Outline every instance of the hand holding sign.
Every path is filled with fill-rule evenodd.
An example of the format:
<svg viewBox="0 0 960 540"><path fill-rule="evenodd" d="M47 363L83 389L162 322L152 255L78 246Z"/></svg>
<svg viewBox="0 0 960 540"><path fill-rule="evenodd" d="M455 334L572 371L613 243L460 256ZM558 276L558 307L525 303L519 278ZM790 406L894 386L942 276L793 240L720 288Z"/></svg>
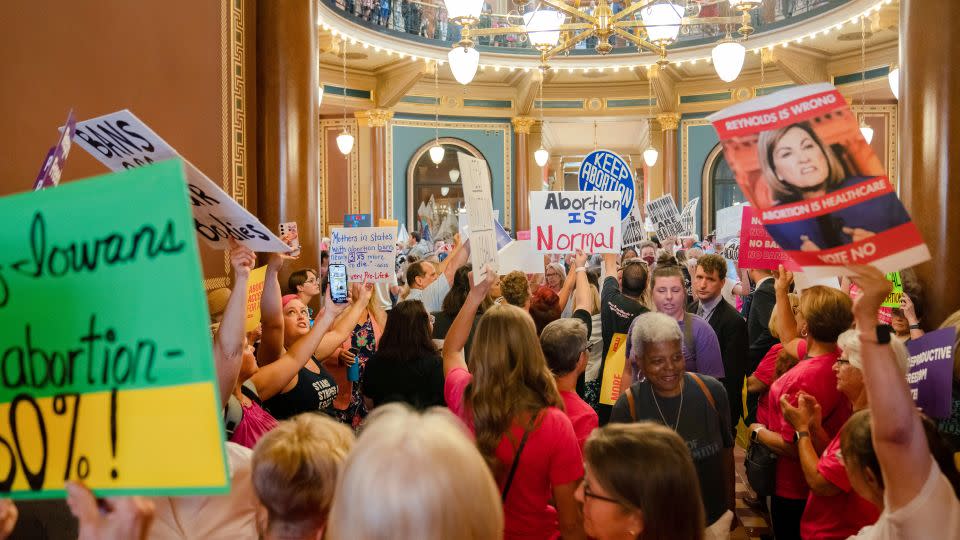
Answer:
<svg viewBox="0 0 960 540"><path fill-rule="evenodd" d="M90 490L83 485L73 482L67 482L67 503L73 515L78 519L79 525L78 540L146 540L154 518L155 506L151 499L140 497L127 497L109 498L99 503Z"/></svg>
<svg viewBox="0 0 960 540"><path fill-rule="evenodd" d="M237 278L245 278L249 277L250 273L256 262L256 255L252 250L230 238L230 246L229 255L234 273Z"/></svg>
<svg viewBox="0 0 960 540"><path fill-rule="evenodd" d="M872 266L860 265L846 267L851 274L851 281L860 288L861 293L854 303L853 309L854 317L859 328L872 328L876 326L877 320L877 313L880 309L884 300L892 290L892 284L883 272Z"/></svg>

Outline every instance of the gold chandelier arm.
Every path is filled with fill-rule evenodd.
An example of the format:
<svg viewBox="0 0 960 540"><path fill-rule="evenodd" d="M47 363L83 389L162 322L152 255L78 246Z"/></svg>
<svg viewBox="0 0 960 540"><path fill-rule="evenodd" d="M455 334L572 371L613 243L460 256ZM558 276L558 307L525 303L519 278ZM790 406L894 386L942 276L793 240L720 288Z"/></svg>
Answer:
<svg viewBox="0 0 960 540"><path fill-rule="evenodd" d="M611 18L611 24L622 20L625 18L630 17L639 10L652 3L655 0L636 0L630 6L619 12Z"/></svg>
<svg viewBox="0 0 960 540"><path fill-rule="evenodd" d="M542 58L547 59L571 48L577 43L591 37L597 33L594 27L593 29L577 34L571 39L561 43L552 49L542 53Z"/></svg>
<svg viewBox="0 0 960 540"><path fill-rule="evenodd" d="M549 5L572 16L589 22L594 25L598 24L597 19L591 15L572 6L571 6L562 0L541 0L541 3Z"/></svg>
<svg viewBox="0 0 960 540"><path fill-rule="evenodd" d="M594 25L589 23L568 23L560 26L557 28L561 31L580 30L588 30L595 27Z"/></svg>

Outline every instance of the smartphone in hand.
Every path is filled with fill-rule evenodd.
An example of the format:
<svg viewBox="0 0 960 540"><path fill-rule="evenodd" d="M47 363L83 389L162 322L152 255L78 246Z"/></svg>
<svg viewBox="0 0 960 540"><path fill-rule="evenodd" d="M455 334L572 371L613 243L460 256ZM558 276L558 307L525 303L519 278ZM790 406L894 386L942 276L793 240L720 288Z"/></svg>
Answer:
<svg viewBox="0 0 960 540"><path fill-rule="evenodd" d="M344 304L348 302L347 281L346 266L342 264L329 264L328 276L332 301L337 304Z"/></svg>

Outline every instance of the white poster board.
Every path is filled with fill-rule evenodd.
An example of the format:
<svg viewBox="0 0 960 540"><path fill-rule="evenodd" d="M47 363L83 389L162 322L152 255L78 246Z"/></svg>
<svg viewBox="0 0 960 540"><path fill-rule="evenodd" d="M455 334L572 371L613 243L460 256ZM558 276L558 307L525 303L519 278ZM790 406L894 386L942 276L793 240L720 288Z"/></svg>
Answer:
<svg viewBox="0 0 960 540"><path fill-rule="evenodd" d="M395 279L396 249L396 238L397 232L394 227L356 227L354 228L335 228L331 230L330 264L346 264L349 282L393 283Z"/></svg>
<svg viewBox="0 0 960 540"><path fill-rule="evenodd" d="M669 239L684 235L684 227L675 203L672 194L668 194L646 203L646 208L648 217L653 223L657 233L658 238L661 243Z"/></svg>
<svg viewBox="0 0 960 540"><path fill-rule="evenodd" d="M514 240L499 251L499 275L505 275L513 271L520 271L529 274L539 274L544 273L545 268L543 255L536 252L531 240Z"/></svg>
<svg viewBox="0 0 960 540"><path fill-rule="evenodd" d="M742 219L743 205L738 204L716 211L716 235L715 242L723 244L734 238L739 238Z"/></svg>
<svg viewBox="0 0 960 540"><path fill-rule="evenodd" d="M485 160L479 159L461 152L458 155L469 227L468 235L470 243L470 261L473 268L474 284L480 283L486 278L485 266L489 265L493 271L497 272L499 263L495 225L490 188L491 183L488 166Z"/></svg>
<svg viewBox="0 0 960 540"><path fill-rule="evenodd" d="M681 223L683 223L685 235L690 236L696 235L696 215L699 202L699 197L689 200L680 213L680 217Z"/></svg>
<svg viewBox="0 0 960 540"><path fill-rule="evenodd" d="M622 244L624 248L631 247L638 245L642 242L647 239L644 225L644 221L639 210L639 205L634 205L627 217L621 224L622 232Z"/></svg>
<svg viewBox="0 0 960 540"><path fill-rule="evenodd" d="M230 237L258 252L288 252L292 249L285 244L255 217L182 156L127 109L77 123L74 142L111 170L118 171L138 167L173 158L183 158L196 232L215 249L228 249Z"/></svg>
<svg viewBox="0 0 960 540"><path fill-rule="evenodd" d="M568 254L580 249L587 253L619 253L621 248L621 194L617 191L536 191L529 194L531 229L531 238L538 253L555 253Z"/></svg>

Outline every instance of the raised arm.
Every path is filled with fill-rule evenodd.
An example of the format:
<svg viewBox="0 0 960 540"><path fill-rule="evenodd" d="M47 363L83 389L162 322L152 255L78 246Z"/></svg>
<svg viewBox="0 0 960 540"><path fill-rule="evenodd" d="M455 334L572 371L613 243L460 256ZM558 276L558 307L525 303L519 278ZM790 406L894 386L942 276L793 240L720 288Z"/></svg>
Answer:
<svg viewBox="0 0 960 540"><path fill-rule="evenodd" d="M368 290L367 286L361 286L354 289L353 293L354 302L336 318L332 325L315 350L314 356L321 360L329 357L335 353L351 335L363 311L368 305L370 297L373 293L372 288Z"/></svg>
<svg viewBox="0 0 960 540"><path fill-rule="evenodd" d="M781 342L785 345L791 342L798 337L796 320L789 299L789 289L790 285L793 281L793 276L792 272L785 270L782 264L774 274L775 280L774 285L776 297L775 310L778 322L777 331Z"/></svg>
<svg viewBox="0 0 960 540"><path fill-rule="evenodd" d="M469 241L459 242L459 233L456 237L458 242L454 250L441 264L441 271L448 283L452 284L457 270L467 262L470 252Z"/></svg>
<svg viewBox="0 0 960 540"><path fill-rule="evenodd" d="M912 501L921 490L928 477L932 463L925 432L905 378L898 368L895 353L889 344L878 344L876 335L877 313L893 286L877 268L866 266L850 266L853 281L864 292L854 305L854 315L861 342L862 372L871 411L872 437L874 448L882 471L885 487L886 511L892 512Z"/></svg>
<svg viewBox="0 0 960 540"><path fill-rule="evenodd" d="M265 279L261 299L261 316L262 334L260 344L257 351L257 363L261 366L267 365L279 358L283 352L284 328L282 311L281 290L279 282L279 272L286 259L278 253L272 253L269 258L265 275Z"/></svg>
<svg viewBox="0 0 960 540"><path fill-rule="evenodd" d="M266 400L284 391L298 372L309 360L327 331L341 312L345 310L346 305L333 303L330 299L328 290L327 300L320 316L315 322L309 333L296 340L276 361L260 368L251 378L257 389L260 399Z"/></svg>
<svg viewBox="0 0 960 540"><path fill-rule="evenodd" d="M604 270L603 281L610 277L616 278L618 273L617 260L617 255L613 253L605 253L603 256L603 266ZM601 285L604 284L602 280Z"/></svg>
<svg viewBox="0 0 960 540"><path fill-rule="evenodd" d="M571 292L573 291L576 283L576 273L572 267L567 274L564 282L558 294L561 310L565 308L570 297Z"/></svg>
<svg viewBox="0 0 960 540"><path fill-rule="evenodd" d="M479 285L473 285L473 272L469 273L469 281L471 285L471 289L464 303L450 327L445 338L442 352L444 377L446 377L450 371L458 367L467 367L463 354L463 349L469 337L477 311L497 278L496 272L487 266L485 279Z"/></svg>
<svg viewBox="0 0 960 540"><path fill-rule="evenodd" d="M247 288L250 272L257 260L253 251L231 239L229 253L235 278L234 284L218 330L213 341L221 404L225 405L235 386L241 364L243 351Z"/></svg>
<svg viewBox="0 0 960 540"><path fill-rule="evenodd" d="M575 257L574 270L570 273L575 275L574 310L582 309L590 313L593 313L593 296L590 284L586 274L586 264L588 256L581 250L578 250ZM566 305L561 301L561 305Z"/></svg>

